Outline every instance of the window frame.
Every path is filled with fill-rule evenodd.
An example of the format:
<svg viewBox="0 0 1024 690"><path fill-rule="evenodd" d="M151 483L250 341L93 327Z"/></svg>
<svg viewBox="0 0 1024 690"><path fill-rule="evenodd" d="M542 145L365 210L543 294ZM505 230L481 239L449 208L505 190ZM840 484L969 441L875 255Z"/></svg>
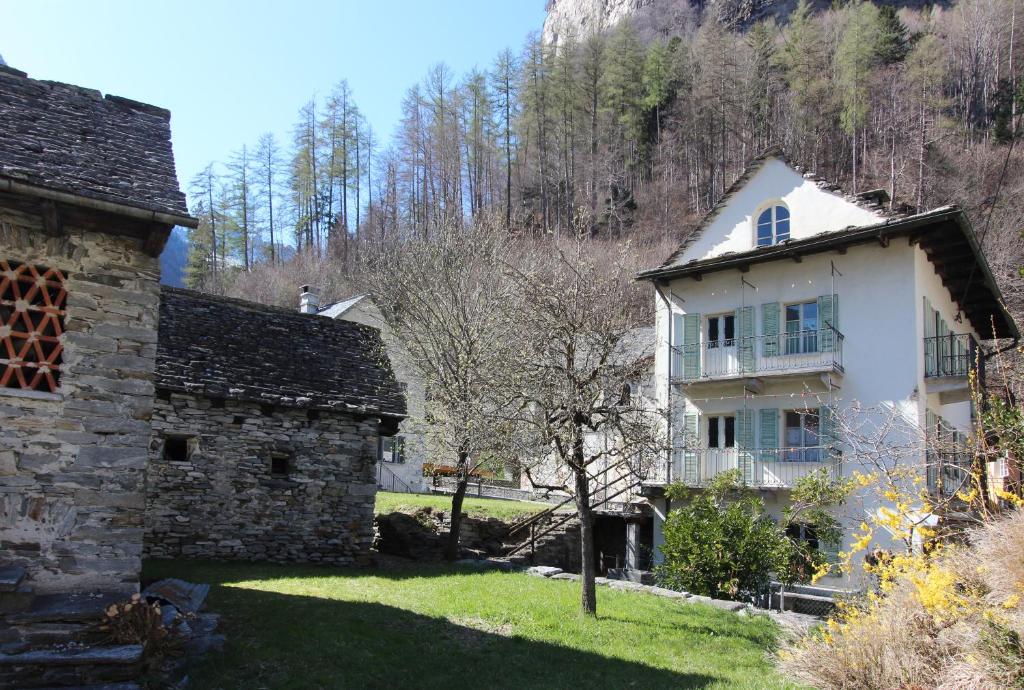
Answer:
<svg viewBox="0 0 1024 690"><path fill-rule="evenodd" d="M722 312L720 313L707 315L704 320L704 327L702 335L708 349L729 348L736 346L736 339L738 325L735 312ZM716 322L716 329L718 332L718 337L715 341L711 339L711 327L712 321ZM729 338L725 337L728 332L727 326L730 318L732 321L733 338Z"/></svg>
<svg viewBox="0 0 1024 690"><path fill-rule="evenodd" d="M68 297L67 282L69 275L65 270L32 262L0 257L0 394L43 399L60 399L64 364L64 336Z"/></svg>
<svg viewBox="0 0 1024 690"><path fill-rule="evenodd" d="M820 352L820 345L818 333L821 329L821 319L817 299L796 302L789 302L782 305L781 319L783 346L783 354L790 355L813 354ZM788 327L792 321L788 318L789 310L794 307L799 309L798 329L791 333ZM807 328L807 317L804 310L809 306L814 306L814 328Z"/></svg>
<svg viewBox="0 0 1024 690"><path fill-rule="evenodd" d="M406 464L405 437L401 435L396 435L392 436L383 436L379 437L378 452L378 457L379 461L391 464Z"/></svg>
<svg viewBox="0 0 1024 690"><path fill-rule="evenodd" d="M783 408L780 413L782 428L782 445L785 450L784 461L820 461L820 451L809 452L808 449L817 449L821 447L821 423L820 414L816 411L804 409L789 409ZM809 427L806 421L812 417L815 421L813 433L815 442L811 446L807 444ZM790 442L789 429L798 428L800 432L800 444L796 445ZM798 427L791 427L788 419L791 414L798 416Z"/></svg>
<svg viewBox="0 0 1024 690"><path fill-rule="evenodd" d="M792 213L788 206L780 198L764 204L758 208L752 218L753 244L755 248L775 246L791 238ZM761 242L760 231L762 224L761 218L766 212L770 214L769 224L770 234L769 240L766 244ZM780 221L786 224L785 236L781 238L778 229ZM778 209L782 209L786 213L786 218L778 218Z"/></svg>

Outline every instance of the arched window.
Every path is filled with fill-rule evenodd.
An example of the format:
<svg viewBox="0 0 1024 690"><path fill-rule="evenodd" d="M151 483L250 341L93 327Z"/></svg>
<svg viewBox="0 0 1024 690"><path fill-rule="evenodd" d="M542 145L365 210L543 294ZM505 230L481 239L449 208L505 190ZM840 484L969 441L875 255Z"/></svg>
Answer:
<svg viewBox="0 0 1024 690"><path fill-rule="evenodd" d="M788 239L790 235L790 214L788 209L780 204L765 209L758 217L756 228L756 239L758 247L772 245Z"/></svg>

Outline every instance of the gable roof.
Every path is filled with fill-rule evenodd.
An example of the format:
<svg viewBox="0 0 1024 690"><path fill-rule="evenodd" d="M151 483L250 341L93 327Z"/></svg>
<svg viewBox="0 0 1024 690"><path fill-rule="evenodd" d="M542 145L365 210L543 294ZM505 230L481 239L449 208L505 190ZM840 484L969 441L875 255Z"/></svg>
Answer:
<svg viewBox="0 0 1024 690"><path fill-rule="evenodd" d="M886 203L890 198L885 190L869 190L855 195L847 193L837 184L822 178L790 160L783 148L776 146L767 149L753 159L713 206L701 219L694 230L666 260L661 264L660 269L679 265L687 249L699 239L704 231L721 213L729 204L735 195L771 160L778 160L794 170L805 179L813 183L821 190L840 196L846 201L878 215L883 218L898 218L906 215L902 209L889 209Z"/></svg>
<svg viewBox="0 0 1024 690"><path fill-rule="evenodd" d="M197 221L189 216L184 195L179 188L171 145L170 112L164 109L77 86L28 78L25 73L0 65L0 190L47 197L65 202L105 202L104 210L142 218L138 211L148 212L151 221L195 227Z"/></svg>
<svg viewBox="0 0 1024 690"><path fill-rule="evenodd" d="M302 314L291 310L174 288L162 288L156 372L156 388L219 398L233 398L288 407L309 408L393 418L406 416L405 398L386 358L378 330L347 321Z"/></svg>
<svg viewBox="0 0 1024 690"><path fill-rule="evenodd" d="M873 225L856 227L834 232L826 232L810 237L757 248L746 252L732 253L675 266L664 266L642 272L638 279L658 281L689 276L699 280L703 274L730 269L745 271L755 264L796 258L810 254L844 249L850 246L875 242L885 245L893 238L904 237L920 246L934 266L943 283L981 337L1020 338L1018 327L1008 312L999 288L983 254L966 214L958 206L947 206L919 214L889 219Z"/></svg>
<svg viewBox="0 0 1024 690"><path fill-rule="evenodd" d="M339 318L370 295L364 293L346 298L322 308L316 314L331 318Z"/></svg>

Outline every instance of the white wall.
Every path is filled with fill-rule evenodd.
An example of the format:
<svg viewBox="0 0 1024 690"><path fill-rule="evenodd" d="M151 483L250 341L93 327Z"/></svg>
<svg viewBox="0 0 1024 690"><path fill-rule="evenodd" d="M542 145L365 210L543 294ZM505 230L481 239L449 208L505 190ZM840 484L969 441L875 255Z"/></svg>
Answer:
<svg viewBox="0 0 1024 690"><path fill-rule="evenodd" d="M809 301L834 292L839 295L838 329L844 334L843 355L844 375L835 379L839 386L832 396L843 421L863 418L852 410L856 404L878 413L875 422L893 412L905 420L905 428L922 420L920 397L922 354L915 248L895 239L887 248L874 243L851 247L845 255L834 252L805 257L802 263L785 260L751 266L747 274L735 269L707 275L700 281L681 277L664 288L676 313L710 314L730 311L744 304L755 306L755 334L761 334L761 303ZM747 408L777 407L784 410L816 405L829 398L819 378L813 376L777 383L766 375L764 395L747 397ZM703 414L734 411L744 406L742 385L724 386L702 383L673 389L672 409L677 411L684 399ZM667 399L669 315L662 300L658 297L656 373L662 405ZM851 525L859 524L866 511L878 509L871 495L859 495L842 510L844 521ZM781 515L786 492L777 493L770 501L772 514ZM846 476L860 468L846 458L843 466ZM893 437L892 442L905 448L913 439ZM832 277L832 264L841 276ZM726 399L708 400L715 397L732 396ZM848 535L842 547L850 545ZM678 416L672 422L679 428ZM756 287L743 286L742 280Z"/></svg>
<svg viewBox="0 0 1024 690"><path fill-rule="evenodd" d="M726 207L721 210L701 232L697 240L686 249L677 264L720 256L729 252L744 252L755 248L755 223L757 215L773 200L781 200L790 210L790 239L802 239L824 232L831 232L853 226L872 225L883 220L882 216L848 201L838 194L821 189L815 181L806 179L779 159L768 159L746 184L730 198Z"/></svg>

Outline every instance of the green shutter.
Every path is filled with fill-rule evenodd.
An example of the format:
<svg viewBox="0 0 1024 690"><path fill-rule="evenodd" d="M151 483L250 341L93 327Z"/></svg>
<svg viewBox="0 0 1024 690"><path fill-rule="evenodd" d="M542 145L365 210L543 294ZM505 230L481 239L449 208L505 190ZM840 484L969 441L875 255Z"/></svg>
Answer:
<svg viewBox="0 0 1024 690"><path fill-rule="evenodd" d="M736 319L738 331L738 352L741 371L745 373L753 373L755 364L754 337L754 309L751 305L736 310Z"/></svg>
<svg viewBox="0 0 1024 690"><path fill-rule="evenodd" d="M743 409L736 412L736 440L739 464L742 481L748 484L753 483L754 467L754 433L753 410Z"/></svg>
<svg viewBox="0 0 1024 690"><path fill-rule="evenodd" d="M836 340L834 332L838 332L838 294L820 296L818 300L819 338L821 352L832 352L836 347Z"/></svg>
<svg viewBox="0 0 1024 690"><path fill-rule="evenodd" d="M775 408L766 408L759 411L759 446L763 461L776 461L778 457L777 449L779 448L779 410Z"/></svg>
<svg viewBox="0 0 1024 690"><path fill-rule="evenodd" d="M762 315L763 355L766 357L777 356L779 352L780 312L780 306L778 302L761 304Z"/></svg>
<svg viewBox="0 0 1024 690"><path fill-rule="evenodd" d="M684 418L684 427L685 441L683 455L682 480L687 485L695 485L698 479L699 441L699 413L685 413Z"/></svg>
<svg viewBox="0 0 1024 690"><path fill-rule="evenodd" d="M693 380L699 378L701 357L700 346L701 317L698 313L691 314L684 314L683 339L683 377L688 380Z"/></svg>
<svg viewBox="0 0 1024 690"><path fill-rule="evenodd" d="M818 411L819 421L819 444L826 449L834 448L838 441L837 436L834 410L828 406L821 406ZM821 460L828 460L831 452L826 450Z"/></svg>
<svg viewBox="0 0 1024 690"><path fill-rule="evenodd" d="M671 343L672 345L670 367L670 378L677 378L683 373L682 361L684 324L683 315L674 312L671 316Z"/></svg>

